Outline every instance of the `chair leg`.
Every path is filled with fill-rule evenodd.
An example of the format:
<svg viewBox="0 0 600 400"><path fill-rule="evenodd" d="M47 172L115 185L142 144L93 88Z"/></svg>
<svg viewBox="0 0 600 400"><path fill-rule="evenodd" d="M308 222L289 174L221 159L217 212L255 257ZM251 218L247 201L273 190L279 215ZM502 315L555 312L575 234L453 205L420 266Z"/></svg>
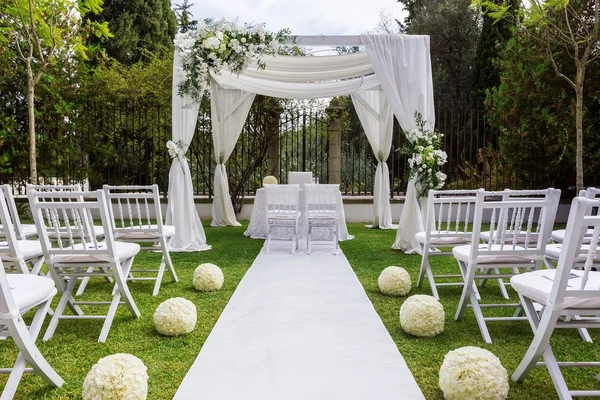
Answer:
<svg viewBox="0 0 600 400"><path fill-rule="evenodd" d="M430 287L432 292L432 296L436 299L439 300L439 295L433 274L430 266L428 262L427 261L426 272L427 276Z"/></svg>
<svg viewBox="0 0 600 400"><path fill-rule="evenodd" d="M43 342L51 339L55 331L60 318L64 312L65 307L71 302L73 302L72 292L76 283L77 279L75 276L71 276L65 288L63 289L61 298L54 312L53 316L43 337ZM61 291L60 287L58 290Z"/></svg>
<svg viewBox="0 0 600 400"><path fill-rule="evenodd" d="M30 261L32 265L31 274L37 275L41 275L41 269L43 265L44 261L44 257L37 257L39 258L35 259L30 260Z"/></svg>
<svg viewBox="0 0 600 400"><path fill-rule="evenodd" d="M266 253L268 253L270 252L271 238L271 227L269 223L267 223L267 233L266 240L267 244L266 249Z"/></svg>
<svg viewBox="0 0 600 400"><path fill-rule="evenodd" d="M166 262L173 282L178 282L178 278L175 271L170 255L170 251L171 243L173 239L173 237L169 237L171 238L166 239L166 250L163 254L163 258L164 256L166 258Z"/></svg>
<svg viewBox="0 0 600 400"><path fill-rule="evenodd" d="M464 282L463 289L455 317L455 320L461 320L467 307L468 301L472 292L472 286L474 279L475 272L475 268L471 265L467 266L462 261L458 261L459 266L461 269L462 274L464 278Z"/></svg>
<svg viewBox="0 0 600 400"><path fill-rule="evenodd" d="M63 385L64 381L45 359L35 344L36 339L50 304L50 299L43 304L39 306L29 330L28 330L20 315L7 323L10 332L13 339L19 348L20 352L2 393L2 399L11 399L13 398L27 363L33 368L34 372L41 376L45 381L54 386L59 387Z"/></svg>
<svg viewBox="0 0 600 400"><path fill-rule="evenodd" d="M530 307L525 307L531 325L536 327L535 334L532 342L512 377L513 381L521 382L527 377L536 364L540 357L544 354L546 349L549 348L549 340L559 317L559 313L546 307L541 318L534 312L527 311ZM524 296L521 296L525 303L529 303L532 301ZM548 362L552 363L552 360L545 360L550 372L550 366Z"/></svg>
<svg viewBox="0 0 600 400"><path fill-rule="evenodd" d="M311 252L311 248L312 250L311 243L311 238L312 230L312 226L309 225L308 229L307 238L307 251L310 256Z"/></svg>
<svg viewBox="0 0 600 400"><path fill-rule="evenodd" d="M83 277L77 291L75 295L77 296L82 295L90 279L90 277L88 276L84 276L86 277ZM91 273L94 271L94 267L88 267L87 272L87 273Z"/></svg>
<svg viewBox="0 0 600 400"><path fill-rule="evenodd" d="M417 282L417 286L419 289L422 285L426 272L426 270L429 266L428 256L429 252L429 246L421 246L423 247L421 251L422 253L422 257L420 269L418 278Z"/></svg>

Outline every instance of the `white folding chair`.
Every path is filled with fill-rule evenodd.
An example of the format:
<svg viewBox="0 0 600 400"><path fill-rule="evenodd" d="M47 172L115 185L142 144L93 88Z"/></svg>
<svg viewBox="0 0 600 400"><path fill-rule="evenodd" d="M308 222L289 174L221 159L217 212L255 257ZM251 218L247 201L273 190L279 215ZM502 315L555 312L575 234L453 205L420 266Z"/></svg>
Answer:
<svg viewBox="0 0 600 400"><path fill-rule="evenodd" d="M584 197L590 199L595 199L600 197L600 188L591 187L584 190L579 191L579 197ZM563 242L566 231L566 229L559 229L557 230L553 230L551 235L551 239L554 244L559 244ZM583 243L589 243L589 239L593 233L593 230L589 229L584 235ZM548 261L547 266L552 268L552 263ZM559 249L560 249L560 246L552 246ZM597 210L593 211L593 212L597 213ZM556 259L550 261L558 261Z"/></svg>
<svg viewBox="0 0 600 400"><path fill-rule="evenodd" d="M13 399L23 373L35 373L41 376L45 381L54 386L59 387L65 382L45 359L38 349L35 343L38 336L53 297L57 292L53 280L46 277L30 274L5 274L4 269L0 261L0 336L10 336L16 344L20 351L13 368L1 368L0 373L10 374L1 396L2 399ZM21 315L37 307L32 321L28 329ZM31 368L25 368L28 363Z"/></svg>
<svg viewBox="0 0 600 400"><path fill-rule="evenodd" d="M472 235L471 229L472 219L476 197L476 190L450 190L444 191L430 190L428 196L426 215L425 231L416 233L415 237L421 248L422 259L417 287L421 287L426 276L433 296L439 300L438 286L463 286L463 276L459 274L440 274L434 275L430 262L430 257L437 256L452 256L452 251L441 251L440 248L452 248L457 246L470 244ZM436 282L435 278L456 280L458 278L461 282Z"/></svg>
<svg viewBox="0 0 600 400"><path fill-rule="evenodd" d="M312 238L312 232L314 228L323 228L332 230L331 236L333 241L334 253L338 253L339 229L339 224L341 203L339 205L340 195L339 184L305 184L305 215L308 227L307 242L308 254L311 254Z"/></svg>
<svg viewBox="0 0 600 400"><path fill-rule="evenodd" d="M14 268L17 272L28 275L29 271L28 265L31 266L31 273L35 275L40 273L44 260L44 253L41 245L38 240L18 240L16 232L16 227L11 218L11 214L7 206L6 192L0 189L0 222L2 225L0 228L4 241L0 243L0 257L5 267Z"/></svg>
<svg viewBox="0 0 600 400"><path fill-rule="evenodd" d="M60 319L105 319L98 341L105 342L118 306L124 303L134 317L139 317L140 313L130 293L126 280L134 258L140 250L140 245L132 243L116 242L113 235L105 193L101 190L90 192L38 192L32 189L28 194L32 212L44 251L46 263L60 293L61 297L43 339L48 341L53 335ZM72 294L78 277L113 277L116 283L110 290L112 301L75 301ZM97 306L110 306L106 315L85 315L78 305ZM105 241L99 243L93 224L92 215L99 216L104 227ZM62 315L68 305L75 315ZM64 238L57 241L51 240L51 236Z"/></svg>
<svg viewBox="0 0 600 400"><path fill-rule="evenodd" d="M37 232L35 224L22 224L20 218L11 186L7 184L3 185L0 185L0 191L3 192L6 205L16 233L17 239L24 240L37 237ZM0 234L0 240L4 239L4 235L1 231ZM2 229L0 225L0 232Z"/></svg>
<svg viewBox="0 0 600 400"><path fill-rule="evenodd" d="M292 229L292 255L298 247L298 223L300 215L299 206L299 185L265 185L265 213L266 217L267 243L266 253L269 253L273 234L273 228L279 228Z"/></svg>
<svg viewBox="0 0 600 400"><path fill-rule="evenodd" d="M143 186L115 186L103 185L107 200L111 206L109 210L115 239L121 242L142 243L151 243L155 246L147 247L141 247L142 250L153 251L158 251L162 252L162 258L158 269L131 269L129 280L135 281L144 280L155 280L155 285L153 291L153 296L158 295L166 265L173 282L178 281L169 252L171 242L175 233L175 227L163 223L161 210L159 189L157 185ZM149 273L157 273L157 277L133 277L133 273Z"/></svg>
<svg viewBox="0 0 600 400"><path fill-rule="evenodd" d="M487 279L508 278L519 273L521 269L526 271L541 268L546 245L554 222L556 209L561 190L549 189L548 194L542 198L502 200L506 192L488 192L481 190L477 192L471 245L453 247L453 255L457 260L465 279L465 283L454 320L461 320L468 306L472 307L483 338L488 344L492 341L485 321L522 320L526 317L521 317L519 304L481 304L472 286L476 279ZM500 307L516 307L518 312L512 317L484 317L481 308L498 308ZM489 243L480 244L481 230L484 214L491 214ZM518 191L513 190L511 194L517 195Z"/></svg>
<svg viewBox="0 0 600 400"><path fill-rule="evenodd" d="M577 328L600 327L600 272L591 271L598 248L600 232L600 216L590 214L590 208L600 206L600 201L580 197L574 199L570 209L563 249L556 269L534 271L510 278L511 284L518 293L535 336L530 346L512 377L513 381L522 382L535 366L545 366L548 370L560 399L570 399L575 396L600 396L600 390L569 390L561 372L561 367L600 367L597 350L591 353L596 358L589 362L558 362L551 348L550 339L555 328ZM581 245L584 234L590 227L593 231L587 250L583 251ZM584 270L572 268L579 264L579 259L585 257ZM543 311L538 313L533 302L543 304ZM537 362L543 356L544 363ZM572 316L572 318L563 318L563 316Z"/></svg>
<svg viewBox="0 0 600 400"><path fill-rule="evenodd" d="M502 201L525 201L533 199L544 199L550 193L550 189L530 190L516 190L504 189L502 197ZM522 243L527 239L523 233L516 233L509 230L504 233L505 240L511 243L514 239L518 243ZM507 282L500 278L497 281L500 287L502 294L505 299L509 299L508 293L506 290ZM481 238L484 243L489 243L491 234L491 231L483 231L481 234ZM530 233L529 240L534 239L539 234L540 224L536 224L536 231ZM504 220L506 210L502 209L499 213L498 220ZM484 287L488 279L482 279L480 283L480 287ZM554 215L556 214L558 206L558 202L557 202L554 210L549 211ZM499 274L499 272L496 268L495 270L489 270L489 272ZM518 214L513 214L512 219L516 218Z"/></svg>

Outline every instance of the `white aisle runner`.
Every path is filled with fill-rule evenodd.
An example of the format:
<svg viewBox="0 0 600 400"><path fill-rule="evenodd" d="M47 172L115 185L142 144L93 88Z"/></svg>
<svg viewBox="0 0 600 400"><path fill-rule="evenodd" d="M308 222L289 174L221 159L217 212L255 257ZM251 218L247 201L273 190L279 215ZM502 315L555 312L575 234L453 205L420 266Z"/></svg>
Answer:
<svg viewBox="0 0 600 400"><path fill-rule="evenodd" d="M425 399L410 371L343 254L333 255L330 251L314 249L312 256L300 251L292 256L287 246L273 246L269 255L261 252L240 283L176 393L175 399L228 400L350 400Z"/></svg>

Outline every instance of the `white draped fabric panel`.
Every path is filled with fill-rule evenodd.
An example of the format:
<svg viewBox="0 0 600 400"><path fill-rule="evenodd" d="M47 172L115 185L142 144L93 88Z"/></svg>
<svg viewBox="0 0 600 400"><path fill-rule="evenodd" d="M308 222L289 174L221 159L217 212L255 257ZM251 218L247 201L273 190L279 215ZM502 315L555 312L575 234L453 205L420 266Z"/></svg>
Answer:
<svg viewBox="0 0 600 400"><path fill-rule="evenodd" d="M435 121L432 78L428 36L414 35L361 35L361 39L379 82L402 129L406 131L416 128L414 113L419 112L426 121L426 129L434 129ZM406 198L399 224L395 242L392 248L404 250L408 252L418 251L419 247L415 237L416 233L424 230L424 219L416 197L417 192L413 180L408 183Z"/></svg>
<svg viewBox="0 0 600 400"><path fill-rule="evenodd" d="M331 82L289 82L258 78L254 76L248 76L245 72L239 76L224 69L220 75L214 75L213 77L223 89L240 89L245 91L272 97L295 99L308 99L325 98L345 95L353 93L359 90L375 90L379 89L379 83L375 75Z"/></svg>
<svg viewBox="0 0 600 400"><path fill-rule="evenodd" d="M176 230L171 246L171 251L199 251L210 250L212 246L206 245L206 236L194 203L194 194L189 166L186 158L182 155L174 158L169 172L168 203L166 219L166 224L174 226ZM178 95L178 86L182 78L181 60L179 54L175 52L174 60L173 79L172 114L172 140L176 142L182 140L188 147L192 140L196 124L198 112L198 106L188 97L182 97Z"/></svg>
<svg viewBox="0 0 600 400"><path fill-rule="evenodd" d="M378 161L375 177L373 200L373 222L372 227L383 229L393 229L390 201L390 192L389 169L386 161L391 151L393 128L393 114L384 94L381 90L377 91L360 91L352 94L354 106L374 154Z"/></svg>
<svg viewBox="0 0 600 400"><path fill-rule="evenodd" d="M353 78L373 74L373 68L370 60L366 53L358 53L343 55L308 57L286 56L262 56L260 60L266 63L266 68L261 69L256 61L250 63L249 67L244 71L244 75L266 79L291 82L312 82Z"/></svg>
<svg viewBox="0 0 600 400"><path fill-rule="evenodd" d="M228 177L226 172L225 163L229 158L239 137L253 101L255 97L254 93L238 90L224 89L215 81L211 79L211 110L213 141L216 166L214 178L214 196L212 206L212 221L211 226L215 227L224 226L241 226L237 221L229 193Z"/></svg>

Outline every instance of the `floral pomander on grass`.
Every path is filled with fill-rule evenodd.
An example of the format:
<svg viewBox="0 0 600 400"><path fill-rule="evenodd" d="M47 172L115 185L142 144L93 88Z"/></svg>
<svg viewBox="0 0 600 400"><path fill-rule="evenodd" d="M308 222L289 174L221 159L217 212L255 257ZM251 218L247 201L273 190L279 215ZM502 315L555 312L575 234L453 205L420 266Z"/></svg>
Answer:
<svg viewBox="0 0 600 400"><path fill-rule="evenodd" d="M443 305L432 296L426 295L413 295L406 300L402 305L400 309L400 322L401 326L405 332L411 335L421 337L431 337L436 336L444 330L445 316Z"/></svg>
<svg viewBox="0 0 600 400"><path fill-rule="evenodd" d="M394 266L389 266L383 270L378 279L378 286L381 292L387 295L398 296L404 296L411 290L411 280L410 276L406 270L400 267Z"/></svg>
<svg viewBox="0 0 600 400"><path fill-rule="evenodd" d="M148 389L148 379L147 368L141 360L133 355L120 353L102 358L95 364L85 378L83 385L83 400L127 399L130 400L146 400Z"/></svg>
<svg viewBox="0 0 600 400"><path fill-rule="evenodd" d="M498 358L494 354L487 350L471 346L467 346L448 352L445 357L439 373L439 385L446 400L504 400L508 396L509 386L507 372Z"/></svg>
<svg viewBox="0 0 600 400"><path fill-rule="evenodd" d="M183 80L179 87L179 95L190 95L198 104L210 84L210 73L220 74L222 68L226 68L233 73L240 74L248 65L250 61L257 60L259 68L264 68L265 64L260 57L264 55L277 55L285 36L291 32L286 29L275 34L265 31L265 24L246 24L239 26L234 22L226 21L222 19L215 22L211 19L199 20L196 29L177 34L174 43L182 58Z"/></svg>
<svg viewBox="0 0 600 400"><path fill-rule="evenodd" d="M264 177L262 182L263 184L263 186L269 184L278 184L277 178L269 175Z"/></svg>
<svg viewBox="0 0 600 400"><path fill-rule="evenodd" d="M402 149L402 152L410 156L408 159L409 169L409 179L416 177L416 180L419 198L426 197L430 189L440 189L444 186L447 176L441 171L442 167L447 161L447 154L441 148L443 144L443 134L435 130L428 130L424 121L420 113L416 112L415 117L417 128L406 132L406 136L409 142L406 148Z"/></svg>
<svg viewBox="0 0 600 400"><path fill-rule="evenodd" d="M154 314L153 319L154 324L159 334L167 336L176 336L186 334L192 332L195 328L197 320L197 313L195 305L190 300L179 297L169 299L160 304L157 308Z"/></svg>
<svg viewBox="0 0 600 400"><path fill-rule="evenodd" d="M205 263L198 266L195 270L193 276L193 283L196 290L206 292L219 290L222 286L224 282L224 276L221 270L217 265L210 263Z"/></svg>

